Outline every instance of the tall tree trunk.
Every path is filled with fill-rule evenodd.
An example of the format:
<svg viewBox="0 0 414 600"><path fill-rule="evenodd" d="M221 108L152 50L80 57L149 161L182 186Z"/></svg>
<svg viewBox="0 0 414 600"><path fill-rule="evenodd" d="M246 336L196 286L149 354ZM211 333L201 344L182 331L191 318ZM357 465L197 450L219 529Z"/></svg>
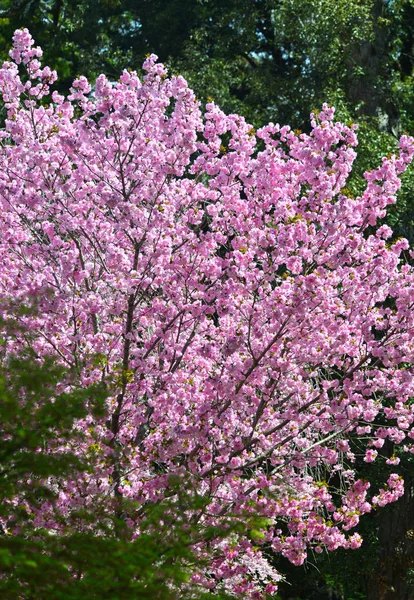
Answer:
<svg viewBox="0 0 414 600"><path fill-rule="evenodd" d="M348 79L346 92L349 99L354 105L360 105L359 112L362 115L377 117L381 129L397 136L400 131L400 123L398 107L392 97L391 91L387 84L390 80L390 54L391 32L385 21L386 11L386 0L376 0L372 8L373 30L373 35L371 39L350 46L348 55L346 59L349 71L352 75Z"/></svg>
<svg viewBox="0 0 414 600"><path fill-rule="evenodd" d="M405 472L405 492L403 497L395 503L383 509L378 515L378 535L381 549L376 571L369 575L367 585L367 600L414 600L414 581L410 580L410 571L414 566L414 480L413 475ZM407 465L412 471L412 463Z"/></svg>

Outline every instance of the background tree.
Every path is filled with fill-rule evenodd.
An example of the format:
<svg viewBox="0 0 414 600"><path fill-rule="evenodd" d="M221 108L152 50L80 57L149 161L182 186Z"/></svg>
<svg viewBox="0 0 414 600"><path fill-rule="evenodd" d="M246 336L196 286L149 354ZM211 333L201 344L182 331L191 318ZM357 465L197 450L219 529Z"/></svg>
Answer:
<svg viewBox="0 0 414 600"><path fill-rule="evenodd" d="M115 79L125 64L138 68L147 52L156 52L162 61L177 67L186 76L200 99L212 95L225 111L241 113L256 126L271 120L290 123L294 127L307 129L309 111L328 99L333 103L346 105L353 115L376 117L379 128L397 134L412 123L410 87L413 64L413 8L409 0L339 0L334 5L324 0L236 0L188 2L150 0L96 0L92 2L56 0L6 0L2 12L2 53L6 55L10 38L14 30L29 23L36 38L45 48L47 62L62 73L59 85L68 88L82 65L92 78L102 72Z"/></svg>

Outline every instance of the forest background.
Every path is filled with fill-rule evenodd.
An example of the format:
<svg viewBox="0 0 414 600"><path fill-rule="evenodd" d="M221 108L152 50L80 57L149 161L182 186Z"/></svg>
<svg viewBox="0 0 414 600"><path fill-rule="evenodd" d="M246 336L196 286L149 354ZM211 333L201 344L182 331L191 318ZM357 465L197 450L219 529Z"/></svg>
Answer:
<svg viewBox="0 0 414 600"><path fill-rule="evenodd" d="M93 79L102 72L115 81L124 67L139 70L146 53L155 52L173 74L183 74L203 104L212 98L226 113L240 113L256 128L273 121L307 132L309 128L309 112L327 102L335 106L340 120L359 124L358 157L349 190L357 195L363 187L362 172L377 165L381 158L397 147L398 138L403 132L414 133L414 1L408 0L186 0L3 0L0 5L0 59L6 59L13 32L20 27L28 27L36 41L44 50L44 62L59 72L58 89L67 93L74 78L81 73ZM366 516L362 522L363 546L354 552L338 551L327 556L318 556L299 569L280 557L277 566L290 583L280 587L281 599L407 600L414 597L414 467L411 459L403 458L400 468L406 483L405 496L379 513ZM389 212L385 221L393 228L395 238L403 236L414 242L414 174L412 168L404 177L397 204Z"/></svg>

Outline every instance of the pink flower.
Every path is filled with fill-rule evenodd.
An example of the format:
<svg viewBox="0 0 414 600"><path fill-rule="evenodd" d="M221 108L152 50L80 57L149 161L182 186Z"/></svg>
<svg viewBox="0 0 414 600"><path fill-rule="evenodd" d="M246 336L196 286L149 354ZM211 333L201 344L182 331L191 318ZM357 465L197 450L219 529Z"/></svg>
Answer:
<svg viewBox="0 0 414 600"><path fill-rule="evenodd" d="M16 31L9 61L0 68L0 91L7 113L0 146L0 286L2 303L36 304L37 312L21 316L39 360L50 354L79 373L81 385L104 381L111 394L105 423L90 415L75 426L84 434L76 451L81 457L97 455L97 468L63 483L57 509L63 513L92 506L105 497L110 518L113 496L121 494L142 506L142 515L132 511L124 519L136 538L147 506L171 495L171 476L181 476L196 496L210 499L198 516L207 527L220 527L224 514L260 519L249 531L196 547L201 562L192 575L193 581L211 590L220 583L233 594L252 600L276 592L279 575L259 549L264 542L298 566L305 561L308 549L359 548L361 536L347 533L371 507L395 501L403 492L403 480L394 473L369 500L369 482L357 479L355 448L366 447L364 462L373 462L386 438L397 444L412 436L413 413L408 401L414 391L412 335L414 271L403 255L408 243L401 239L390 248L385 241L393 232L384 224L371 234L396 196L402 174L414 156L414 139L402 136L399 156L384 159L378 168L365 174L366 188L357 199L345 193L357 146L355 128L334 121L334 109L325 103L319 115L311 114L311 133L297 135L290 127L268 124L256 133L240 115L226 115L215 103L208 103L204 112L183 77L171 77L153 54L144 62L144 76L125 70L116 83L101 75L94 84L80 75L66 97L51 89L57 74L41 64L41 54L27 30ZM52 504L33 512L36 527L57 528ZM8 352L24 349L28 338L18 330ZM341 492L331 486L341 472ZM60 452L68 452L70 446L58 442Z"/></svg>

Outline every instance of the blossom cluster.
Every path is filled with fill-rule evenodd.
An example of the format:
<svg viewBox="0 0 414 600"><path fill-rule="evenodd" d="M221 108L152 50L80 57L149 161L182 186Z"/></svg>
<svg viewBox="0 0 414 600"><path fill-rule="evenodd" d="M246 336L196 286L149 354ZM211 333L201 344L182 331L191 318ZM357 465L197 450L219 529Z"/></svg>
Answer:
<svg viewBox="0 0 414 600"><path fill-rule="evenodd" d="M60 495L60 511L93 503L97 495L132 499L144 506L167 495L170 474L186 477L209 502L202 521L216 526L226 516L256 514L266 519L262 530L198 548L201 555L211 553L210 571L193 571L193 580L210 589L221 586L246 599L276 591L279 575L266 561L269 552L281 553L295 564L302 564L310 547L318 551L359 547L361 537L352 531L362 515L400 497L404 482L393 472L381 490L374 490L356 475L358 465L381 459L381 448L387 440L412 451L414 412L413 331L414 277L407 240L389 241L393 231L379 223L400 188L400 176L414 157L414 139L402 136L399 155L384 158L378 169L365 173L366 190L355 198L345 188L356 154L356 127L336 122L332 106L311 115L311 132L303 133L271 123L256 132L240 115L226 115L211 101L203 111L183 77L170 77L153 54L143 63L144 77L126 70L115 84L101 74L94 85L79 76L67 97L49 89L57 74L40 64L41 53L26 30L16 31L9 61L0 68L0 91L7 110L0 148L0 298L26 303L36 298L38 313L21 317L26 329L36 333L31 344L39 356L52 353L77 370L84 385L103 379L111 392L109 422L87 421L77 424L85 433L80 455L98 447L101 459L98 471L68 482ZM139 535L140 511L127 515L128 525ZM45 506L37 522L54 527Z"/></svg>

